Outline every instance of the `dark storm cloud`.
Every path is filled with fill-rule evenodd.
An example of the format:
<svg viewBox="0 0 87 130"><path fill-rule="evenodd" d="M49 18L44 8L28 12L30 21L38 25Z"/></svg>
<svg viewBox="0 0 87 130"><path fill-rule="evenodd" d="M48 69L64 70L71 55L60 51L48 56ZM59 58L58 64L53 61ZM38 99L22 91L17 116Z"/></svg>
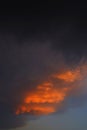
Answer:
<svg viewBox="0 0 87 130"><path fill-rule="evenodd" d="M87 55L86 32L85 28L81 27L83 23L84 22L80 23L79 24L77 19L75 22L71 19L67 24L67 19L63 24L60 16L56 19L58 20L53 20L53 21L49 19L48 21L42 19L41 24L39 18L36 22L32 22L32 20L29 24L28 22L24 23L22 22L20 26L20 21L16 23L15 25L13 21L12 24L8 26L3 24L2 29L1 27L0 42L0 128L13 128L20 127L26 124L27 120L32 119L33 119L33 116L29 116L28 119L25 114L16 116L14 112L18 104L21 104L26 92L27 91L31 92L30 91L35 89L37 85L41 83L47 79L49 75L50 75L57 72L59 73L62 69L62 71L67 69L67 65L70 68L77 66L82 59L82 58L86 60ZM79 96L76 95L76 97L71 93L72 97L68 98L70 95L66 98L65 102L61 106L59 112L60 113L66 111L67 108L74 106L80 106L76 104L78 103L81 104L86 98L83 94ZM84 86L86 85L86 81L84 81ZM60 81L57 83L61 85ZM4 25L4 30L3 28Z"/></svg>
<svg viewBox="0 0 87 130"><path fill-rule="evenodd" d="M53 71L57 69L55 68L54 70L52 69L54 65L56 62L55 58L54 60L55 53L51 54L52 53L50 50L50 46L45 44L40 45L39 42L36 46L34 43L31 45L29 43L30 41L22 45L18 44L14 37L5 36L1 35L0 54L0 128L15 128L21 126L23 126L26 122L26 116L16 116L14 113L16 106L21 103L25 92L34 89L37 84L41 82ZM60 59L60 58L61 57L57 58ZM54 61L53 62L53 63L50 62ZM34 117L30 118L31 119ZM50 72L49 70L50 68Z"/></svg>

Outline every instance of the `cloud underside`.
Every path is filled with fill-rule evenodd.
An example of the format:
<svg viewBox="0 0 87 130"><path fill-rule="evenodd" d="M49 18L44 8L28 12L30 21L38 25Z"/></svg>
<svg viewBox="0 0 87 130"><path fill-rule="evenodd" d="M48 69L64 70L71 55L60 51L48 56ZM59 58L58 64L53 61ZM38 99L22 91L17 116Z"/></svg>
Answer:
<svg viewBox="0 0 87 130"><path fill-rule="evenodd" d="M4 58L0 57L1 61L0 67L1 71L1 76L0 97L0 127L3 128L14 128L24 126L28 120L36 119L40 116L45 115L61 112L65 112L69 107L78 106L82 105L86 101L87 87L86 88L87 82L86 83L87 73L87 65L86 58L83 56L78 63L73 61L71 65L68 60L67 62L66 59L66 54L65 56L63 50L57 51L53 49L52 48L51 43L47 43L45 44L37 44L39 45L34 44L30 45L26 44L21 46L16 44L15 44L10 45L9 50L5 45L1 47L1 54L2 54Z"/></svg>

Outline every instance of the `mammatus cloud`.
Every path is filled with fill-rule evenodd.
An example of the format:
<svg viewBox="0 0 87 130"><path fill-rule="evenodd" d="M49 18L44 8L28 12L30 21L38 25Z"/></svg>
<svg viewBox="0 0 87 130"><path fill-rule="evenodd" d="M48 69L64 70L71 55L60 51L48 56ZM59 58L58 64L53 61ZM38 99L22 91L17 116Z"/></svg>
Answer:
<svg viewBox="0 0 87 130"><path fill-rule="evenodd" d="M5 59L1 58L1 70L2 75L1 79L0 96L0 121L1 119L0 126L2 128L13 128L22 126L26 124L27 120L35 119L39 117L39 116L46 115L58 112L63 109L65 109L65 106L67 102L67 100L74 97L74 100L79 97L79 101L83 97L85 93L86 96L86 86L87 84L85 79L87 78L87 65L86 61L82 61L77 64L73 64L71 67L66 61L64 55L61 51L55 52L55 51L51 49L50 44L37 44L39 45L31 44L33 45L26 44L21 46L16 44L11 44L13 45L9 45L8 49L4 46L1 47L1 54L5 57L3 58ZM69 106L70 105L67 105L67 110Z"/></svg>

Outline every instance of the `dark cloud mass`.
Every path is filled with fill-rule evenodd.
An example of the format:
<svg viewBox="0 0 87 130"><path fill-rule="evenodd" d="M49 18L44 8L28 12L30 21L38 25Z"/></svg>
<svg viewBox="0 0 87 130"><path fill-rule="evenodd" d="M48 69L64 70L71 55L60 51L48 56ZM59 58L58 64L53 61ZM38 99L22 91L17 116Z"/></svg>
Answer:
<svg viewBox="0 0 87 130"><path fill-rule="evenodd" d="M24 16L1 16L0 19L1 20L0 25L1 28L0 33L0 129L7 129L19 127L26 125L27 121L30 120L36 119L44 114L58 113L65 112L68 108L73 107L81 106L86 103L87 91L87 80L86 82L87 74L87 46L86 41L87 43L86 32L87 34L86 25L86 20L84 20L83 16L73 12L74 13L69 14L69 12L65 11L60 9L57 13L54 12L55 15L52 14L52 11L47 14L42 13L38 15L31 14Z"/></svg>

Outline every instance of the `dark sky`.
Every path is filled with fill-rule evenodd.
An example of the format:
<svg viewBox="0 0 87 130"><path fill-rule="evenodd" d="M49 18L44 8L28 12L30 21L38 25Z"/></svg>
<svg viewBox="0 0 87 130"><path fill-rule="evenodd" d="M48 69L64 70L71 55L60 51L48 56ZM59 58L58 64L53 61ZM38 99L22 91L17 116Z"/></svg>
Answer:
<svg viewBox="0 0 87 130"><path fill-rule="evenodd" d="M75 130L80 127L85 130L83 125L79 125L82 123L86 125L87 114L85 114L85 120L83 123L83 117L87 109L86 105L87 91L87 80L86 82L87 74L87 8L85 4L81 4L65 3L57 6L53 6L53 3L50 2L42 3L29 5L29 8L1 8L0 15L0 130L5 129L32 129L57 129L73 129L73 124ZM57 123L57 119L61 124L62 120L64 128ZM80 113L81 110L81 119L76 118ZM71 120L71 125L67 122L65 118L69 121ZM51 127L49 127L49 123L51 123ZM75 118L77 122L75 125ZM45 117L44 115L49 115ZM29 125L26 127L27 123Z"/></svg>

